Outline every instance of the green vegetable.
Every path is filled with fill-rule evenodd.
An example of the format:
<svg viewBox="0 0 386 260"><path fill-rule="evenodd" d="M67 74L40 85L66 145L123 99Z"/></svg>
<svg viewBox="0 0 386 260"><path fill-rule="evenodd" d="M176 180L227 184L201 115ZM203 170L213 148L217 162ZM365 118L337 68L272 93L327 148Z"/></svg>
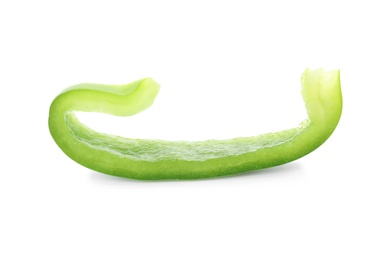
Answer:
<svg viewBox="0 0 386 260"><path fill-rule="evenodd" d="M297 127L288 130L251 137L242 137L226 140L211 140L191 142L187 141L174 141L135 139L130 139L96 132L79 122L73 111L98 112L122 116L129 116L141 112L152 104L159 90L159 85L151 79L143 79L130 84L117 86L94 84L81 84L68 88L55 98L51 105L49 115L49 127L52 137L60 148L72 159L82 165L99 172L128 178L153 180L160 179L195 179L221 176L233 174L280 165L298 159L314 150L327 140L337 125L341 115L342 105L339 71L311 70L307 69L302 76L302 93L309 118L305 120Z"/></svg>

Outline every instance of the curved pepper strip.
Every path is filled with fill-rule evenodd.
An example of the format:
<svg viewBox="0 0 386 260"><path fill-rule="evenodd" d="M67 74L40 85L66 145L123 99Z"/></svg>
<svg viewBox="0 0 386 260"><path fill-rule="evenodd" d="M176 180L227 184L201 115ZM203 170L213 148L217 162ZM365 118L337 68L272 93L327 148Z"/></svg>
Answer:
<svg viewBox="0 0 386 260"><path fill-rule="evenodd" d="M233 174L280 165L300 158L314 150L327 140L338 124L342 109L342 101L339 71L311 70L307 69L302 76L302 93L308 114L308 118L295 128L274 133L270 133L252 137L243 137L225 140L211 140L190 142L186 141L173 141L138 139L130 139L96 132L79 122L73 111L96 112L106 113L121 116L129 116L138 113L151 106L159 90L159 85L151 79L143 79L127 85L119 85L81 84L68 88L55 98L51 105L49 115L49 127L52 137L65 154L78 163L93 170L112 175L136 179L154 180L159 179L194 179L215 177Z"/></svg>

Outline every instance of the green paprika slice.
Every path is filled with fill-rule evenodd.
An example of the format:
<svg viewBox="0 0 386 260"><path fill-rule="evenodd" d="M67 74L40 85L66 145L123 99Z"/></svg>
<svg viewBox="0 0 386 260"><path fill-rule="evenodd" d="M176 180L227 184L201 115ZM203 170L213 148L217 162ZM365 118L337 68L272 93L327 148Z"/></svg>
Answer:
<svg viewBox="0 0 386 260"><path fill-rule="evenodd" d="M78 84L65 90L55 98L51 105L49 113L49 127L52 137L65 154L78 163L93 170L112 175L136 179L150 180L167 179L195 179L215 177L240 173L279 165L293 161L313 151L328 139L338 124L342 110L342 100L339 71L312 70L306 69L302 76L302 94L308 114L308 118L292 129L250 137L241 137L225 140L185 141L173 141L142 139L131 139L97 132L80 123L73 111L96 112L105 113L120 116L129 116L138 113L151 106L159 90L159 85L151 79L144 79L125 85Z"/></svg>

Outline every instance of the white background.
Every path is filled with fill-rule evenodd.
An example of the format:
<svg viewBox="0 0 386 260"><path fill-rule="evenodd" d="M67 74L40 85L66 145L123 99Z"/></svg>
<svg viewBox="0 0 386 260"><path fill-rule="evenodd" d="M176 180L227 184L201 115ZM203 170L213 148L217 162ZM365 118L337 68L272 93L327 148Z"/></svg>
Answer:
<svg viewBox="0 0 386 260"><path fill-rule="evenodd" d="M211 0L199 1L14 1L0 0L0 104L1 108L0 227L0 259L373 259L386 259L386 235L385 104L386 47L385 32L386 19L384 1L215 1ZM126 83L145 77L152 77L161 84L161 91L153 106L146 111L131 118L119 118L111 116L78 114L82 121L97 130L131 137L193 140L255 135L296 126L306 115L300 93L300 74L307 68L340 68L344 105L341 121L331 138L315 152L295 162L283 166L237 176L209 180L144 182L118 178L94 172L77 164L65 156L52 139L48 130L48 112L51 101L64 88L81 82Z"/></svg>

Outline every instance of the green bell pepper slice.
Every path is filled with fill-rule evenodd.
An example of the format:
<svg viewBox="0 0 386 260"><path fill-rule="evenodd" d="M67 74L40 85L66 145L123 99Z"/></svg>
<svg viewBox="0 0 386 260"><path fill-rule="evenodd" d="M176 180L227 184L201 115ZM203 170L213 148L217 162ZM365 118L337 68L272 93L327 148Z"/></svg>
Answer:
<svg viewBox="0 0 386 260"><path fill-rule="evenodd" d="M338 124L342 110L342 100L339 71L312 70L306 69L302 76L302 93L308 115L307 119L294 128L278 132L249 137L241 137L225 140L185 141L173 141L142 139L131 139L97 132L84 125L78 120L73 111L96 112L105 113L120 116L129 116L138 113L151 106L159 90L159 85L151 79L144 79L125 85L79 84L66 89L53 100L49 113L49 127L52 137L65 154L78 163L93 170L112 175L136 179L148 180L171 179L195 179L216 177L234 174L281 165L298 159L313 151L327 140Z"/></svg>

